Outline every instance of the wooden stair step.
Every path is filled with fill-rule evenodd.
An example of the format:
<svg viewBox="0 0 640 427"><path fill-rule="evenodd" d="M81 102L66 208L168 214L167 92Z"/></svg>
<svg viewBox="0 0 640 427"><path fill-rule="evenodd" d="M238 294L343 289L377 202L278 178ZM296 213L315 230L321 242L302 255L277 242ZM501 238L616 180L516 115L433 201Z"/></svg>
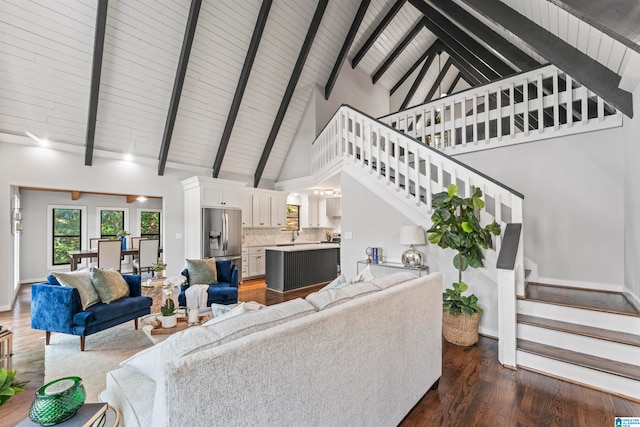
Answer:
<svg viewBox="0 0 640 427"><path fill-rule="evenodd" d="M517 341L517 349L523 351L564 362L631 379L636 381L640 381L640 368L639 366L611 360L595 356L530 341L519 339Z"/></svg>
<svg viewBox="0 0 640 427"><path fill-rule="evenodd" d="M575 334L633 346L640 347L640 335L637 335L605 329L593 327L534 316L521 314L517 315L517 322L523 324Z"/></svg>
<svg viewBox="0 0 640 427"><path fill-rule="evenodd" d="M529 282L526 287L524 299L529 300L570 307L600 311L637 317L640 317L640 313L627 299L622 293L618 292L585 289L574 287L561 286Z"/></svg>

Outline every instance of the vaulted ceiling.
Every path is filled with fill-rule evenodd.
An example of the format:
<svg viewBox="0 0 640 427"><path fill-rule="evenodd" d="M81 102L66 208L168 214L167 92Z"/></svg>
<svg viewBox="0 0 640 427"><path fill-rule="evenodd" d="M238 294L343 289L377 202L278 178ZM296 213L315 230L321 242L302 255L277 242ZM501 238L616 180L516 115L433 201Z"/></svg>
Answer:
<svg viewBox="0 0 640 427"><path fill-rule="evenodd" d="M390 104L395 111L551 61L630 116L630 93L618 87L630 58L640 55L637 26L632 25L640 10L634 0L608 0L627 9L603 14L576 1L542 0L243 0L0 0L0 141L26 143L47 139L53 148L82 153L88 166L96 156L114 157L129 153L138 161L157 164L159 175L168 167L225 177L252 177L254 183L277 180L306 106L317 87L328 97L344 63L370 74L373 82L390 91Z"/></svg>

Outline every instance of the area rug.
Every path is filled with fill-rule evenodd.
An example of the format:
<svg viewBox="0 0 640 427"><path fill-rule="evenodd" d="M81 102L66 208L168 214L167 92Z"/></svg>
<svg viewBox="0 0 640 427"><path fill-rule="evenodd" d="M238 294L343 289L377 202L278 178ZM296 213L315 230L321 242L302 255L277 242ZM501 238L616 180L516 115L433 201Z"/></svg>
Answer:
<svg viewBox="0 0 640 427"><path fill-rule="evenodd" d="M98 402L98 394L105 389L107 372L118 368L120 363L139 351L153 345L141 329L135 331L133 322L126 323L86 337L84 353L80 351L80 340L78 336L56 333L52 333L50 343L45 349L45 383L67 376L77 376L81 378L87 394L86 402Z"/></svg>

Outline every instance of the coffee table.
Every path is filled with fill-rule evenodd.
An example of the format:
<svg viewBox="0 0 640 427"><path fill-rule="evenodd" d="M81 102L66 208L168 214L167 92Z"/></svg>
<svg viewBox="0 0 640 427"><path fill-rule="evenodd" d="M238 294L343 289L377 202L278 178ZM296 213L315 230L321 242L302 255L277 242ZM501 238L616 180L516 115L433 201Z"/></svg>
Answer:
<svg viewBox="0 0 640 427"><path fill-rule="evenodd" d="M204 323L212 317L210 314L199 314L199 323L189 325L186 317L178 317L176 326L171 328L162 328L160 325L161 319L160 321L161 314L152 314L144 318L142 322L147 323L141 328L145 335L149 338L151 342L155 344L167 338L171 335L177 332L182 331L191 327L200 325Z"/></svg>

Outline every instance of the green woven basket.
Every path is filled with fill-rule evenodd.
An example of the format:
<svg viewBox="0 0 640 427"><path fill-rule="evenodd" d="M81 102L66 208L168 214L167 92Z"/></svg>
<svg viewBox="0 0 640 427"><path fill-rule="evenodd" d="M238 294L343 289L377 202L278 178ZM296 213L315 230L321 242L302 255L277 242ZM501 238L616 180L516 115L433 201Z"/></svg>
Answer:
<svg viewBox="0 0 640 427"><path fill-rule="evenodd" d="M77 377L64 377L45 384L36 391L35 395L35 399L30 408L29 415L31 420L44 426L52 426L60 423L74 416L84 403L86 395L81 378Z"/></svg>

